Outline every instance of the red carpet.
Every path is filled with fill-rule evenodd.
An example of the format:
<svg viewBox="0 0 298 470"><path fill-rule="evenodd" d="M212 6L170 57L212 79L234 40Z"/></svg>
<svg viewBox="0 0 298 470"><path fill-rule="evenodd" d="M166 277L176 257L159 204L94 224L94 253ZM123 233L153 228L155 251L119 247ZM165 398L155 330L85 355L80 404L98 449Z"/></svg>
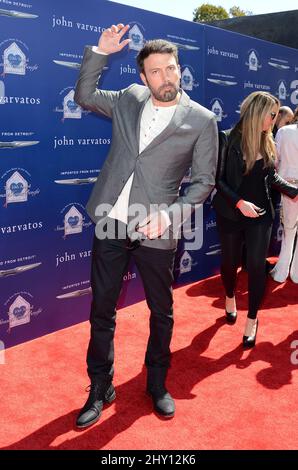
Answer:
<svg viewBox="0 0 298 470"><path fill-rule="evenodd" d="M246 313L247 297L247 276L241 272L238 284L238 306L239 318L234 326L226 325L223 313L223 290L218 276L175 290L175 332L172 345L173 359L167 385L176 400L177 413L173 420L162 420L153 413L150 400L144 392L146 375L142 369L148 329L148 312L144 302L119 311L117 324L115 378L117 400L105 410L99 423L84 431L77 431L74 427L75 416L87 397L85 390L89 383L85 370L85 357L89 332L88 322L49 335L6 351L6 365L0 365L1 381L1 398L0 407L1 425L0 448L13 449L161 449L298 449L298 409L297 405L298 365L291 364L291 342L298 339L298 287L290 281L281 285L269 280L265 302L259 315L260 323L256 348L243 352L241 345Z"/></svg>

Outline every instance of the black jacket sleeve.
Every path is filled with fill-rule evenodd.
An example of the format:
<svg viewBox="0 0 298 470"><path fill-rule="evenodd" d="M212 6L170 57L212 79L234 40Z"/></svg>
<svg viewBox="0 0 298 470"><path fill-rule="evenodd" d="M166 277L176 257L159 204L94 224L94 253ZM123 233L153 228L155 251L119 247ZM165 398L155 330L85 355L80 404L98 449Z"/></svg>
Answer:
<svg viewBox="0 0 298 470"><path fill-rule="evenodd" d="M234 208L238 202L241 198L228 185L225 178L226 172L227 159L229 156L230 149L229 144L229 131L219 131L219 152L218 165L216 179L216 188L220 194L224 197L228 204Z"/></svg>
<svg viewBox="0 0 298 470"><path fill-rule="evenodd" d="M289 183L281 177L278 174L275 169L274 169L272 173L271 180L271 186L275 189L284 194L292 199L294 199L298 194L298 188L295 186Z"/></svg>

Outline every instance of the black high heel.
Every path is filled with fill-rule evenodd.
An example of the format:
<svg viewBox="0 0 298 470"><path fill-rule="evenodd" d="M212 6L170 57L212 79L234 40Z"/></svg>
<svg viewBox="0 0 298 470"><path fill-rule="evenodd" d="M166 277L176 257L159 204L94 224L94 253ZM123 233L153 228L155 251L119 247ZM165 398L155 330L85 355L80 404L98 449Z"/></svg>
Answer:
<svg viewBox="0 0 298 470"><path fill-rule="evenodd" d="M227 323L232 324L234 324L236 322L237 318L237 311L231 312L227 312L227 310L225 310Z"/></svg>
<svg viewBox="0 0 298 470"><path fill-rule="evenodd" d="M252 348L255 346L257 333L258 327L258 319L256 319L256 322L254 328L254 332L252 331L253 334L252 334L248 336L243 335L243 348L248 349Z"/></svg>

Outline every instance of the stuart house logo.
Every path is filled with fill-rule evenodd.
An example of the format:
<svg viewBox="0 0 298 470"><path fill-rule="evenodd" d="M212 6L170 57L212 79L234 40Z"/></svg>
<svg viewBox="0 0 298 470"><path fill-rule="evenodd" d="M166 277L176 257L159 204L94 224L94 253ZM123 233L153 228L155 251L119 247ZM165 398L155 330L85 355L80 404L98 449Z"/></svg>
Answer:
<svg viewBox="0 0 298 470"><path fill-rule="evenodd" d="M58 232L63 231L64 233L63 238L66 239L66 236L69 235L79 234L83 232L83 229L91 227L93 223L89 218L85 216L85 208L79 203L73 202L64 207L60 212L60 214L63 218L60 225L58 225L53 229Z"/></svg>
<svg viewBox="0 0 298 470"><path fill-rule="evenodd" d="M194 77L189 67L185 67L181 75L181 86L183 90L187 91L191 91L193 90L195 81L194 82Z"/></svg>
<svg viewBox="0 0 298 470"><path fill-rule="evenodd" d="M72 206L69 211L65 214L64 221L64 230L65 236L67 235L81 233L83 229L83 217L79 210L74 206Z"/></svg>
<svg viewBox="0 0 298 470"><path fill-rule="evenodd" d="M3 64L3 74L25 75L28 71L33 72L37 70L38 66L37 64L29 65L29 57L28 59L29 50L28 46L23 42L17 39L10 39L3 40L0 44L0 48L2 52L3 62L1 63L1 67Z"/></svg>
<svg viewBox="0 0 298 470"><path fill-rule="evenodd" d="M25 75L26 71L26 55L16 43L17 42L13 42L9 47L4 50L4 74L8 74Z"/></svg>
<svg viewBox="0 0 298 470"><path fill-rule="evenodd" d="M74 96L75 92L72 87L67 87L62 90L59 93L60 104L55 107L53 111L59 113L63 113L62 122L66 119L81 119L83 112L87 114L90 111L83 111L81 107L74 101ZM62 107L60 106L62 102Z"/></svg>
<svg viewBox="0 0 298 470"><path fill-rule="evenodd" d="M180 274L184 274L192 271L192 258L188 252L189 251L184 251L184 252L180 260Z"/></svg>
<svg viewBox="0 0 298 470"><path fill-rule="evenodd" d="M14 327L29 323L31 314L32 308L29 302L24 299L21 295L18 295L14 302L10 305L8 314L9 318L9 327L10 329Z"/></svg>
<svg viewBox="0 0 298 470"><path fill-rule="evenodd" d="M278 89L278 98L281 100L286 100L288 95L287 92L286 84L284 80L282 80L279 82Z"/></svg>
<svg viewBox="0 0 298 470"><path fill-rule="evenodd" d="M144 36L140 28L137 24L134 24L130 29L128 33L129 39L131 40L129 44L129 49L131 50L140 51L142 48L144 44Z"/></svg>
<svg viewBox="0 0 298 470"><path fill-rule="evenodd" d="M218 122L220 122L225 118L227 117L227 114L224 114L223 103L219 98L215 98L215 99L211 101L211 110L215 115L215 117Z"/></svg>
<svg viewBox="0 0 298 470"><path fill-rule="evenodd" d="M250 71L258 71L259 68L261 68L261 63L260 65L259 60L257 52L255 50L251 50L248 54L248 62L245 63L248 67Z"/></svg>
<svg viewBox="0 0 298 470"><path fill-rule="evenodd" d="M81 107L75 103L74 99L74 95L75 91L73 89L64 97L63 104L63 118L66 119L81 119L82 113Z"/></svg>
<svg viewBox="0 0 298 470"><path fill-rule="evenodd" d="M23 202L27 202L28 196L29 185L26 179L16 170L12 175L6 182L5 190L6 194L6 204L13 203Z"/></svg>

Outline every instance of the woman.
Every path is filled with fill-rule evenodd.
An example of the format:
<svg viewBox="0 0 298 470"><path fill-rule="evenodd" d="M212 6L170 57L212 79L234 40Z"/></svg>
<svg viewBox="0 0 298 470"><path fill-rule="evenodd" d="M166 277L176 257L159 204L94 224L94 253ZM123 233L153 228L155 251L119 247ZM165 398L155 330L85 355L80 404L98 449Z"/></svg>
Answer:
<svg viewBox="0 0 298 470"><path fill-rule="evenodd" d="M273 279L278 282L285 282L289 274L291 279L294 283L298 283L298 243L295 244L295 238L297 233L298 217L298 199L292 200L282 194L282 218L284 229L280 255L277 264L271 272ZM292 124L283 127L277 132L276 139L278 162L277 168L279 173L285 180L298 187L298 107L295 111Z"/></svg>
<svg viewBox="0 0 298 470"><path fill-rule="evenodd" d="M220 132L220 153L216 187L217 192L213 200L213 204L217 215L217 222L221 243L222 252L221 275L226 294L226 314L228 323L235 323L237 316L235 293L237 270L240 264L243 243L245 243L247 255L248 287L249 306L247 319L243 339L243 347L250 348L255 345L258 323L257 314L264 293L266 277L266 256L269 245L274 215L274 211L271 199L271 188L273 187L293 198L298 194L298 189L285 181L278 176L274 168L275 152L275 146L272 136L272 128L279 110L280 103L277 98L266 92L253 92L242 102L240 113L240 120L230 132Z"/></svg>

